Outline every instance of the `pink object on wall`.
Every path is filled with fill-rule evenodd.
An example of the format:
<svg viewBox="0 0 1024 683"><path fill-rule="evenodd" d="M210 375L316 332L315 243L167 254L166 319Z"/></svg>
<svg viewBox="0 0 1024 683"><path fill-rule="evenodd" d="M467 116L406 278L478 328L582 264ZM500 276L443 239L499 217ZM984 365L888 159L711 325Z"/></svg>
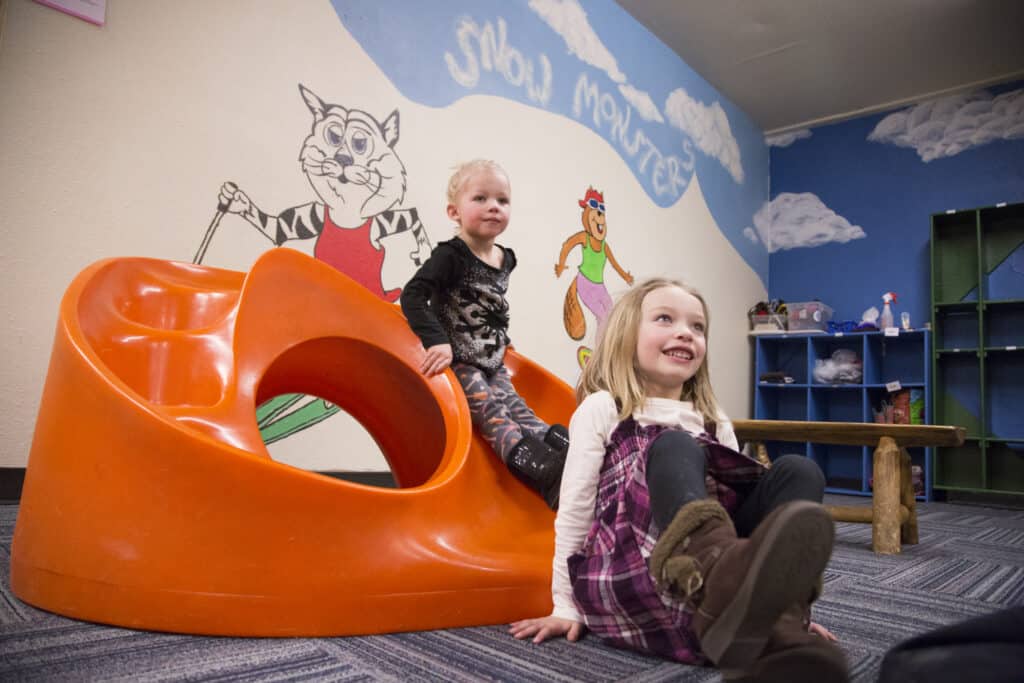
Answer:
<svg viewBox="0 0 1024 683"><path fill-rule="evenodd" d="M35 0L40 4L53 8L102 27L105 23L105 12L106 0Z"/></svg>

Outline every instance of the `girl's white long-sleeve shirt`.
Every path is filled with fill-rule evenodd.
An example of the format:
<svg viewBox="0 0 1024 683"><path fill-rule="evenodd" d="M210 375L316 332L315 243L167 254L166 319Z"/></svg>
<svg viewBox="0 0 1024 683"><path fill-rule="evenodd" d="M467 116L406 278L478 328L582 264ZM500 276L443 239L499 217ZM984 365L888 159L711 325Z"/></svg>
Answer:
<svg viewBox="0 0 1024 683"><path fill-rule="evenodd" d="M560 490L559 508L555 520L555 547L552 578L553 616L582 622L573 600L567 565L568 558L580 549L594 521L596 496L604 457L612 434L619 423L618 412L611 394L604 391L589 395L576 409L569 424L570 442ZM704 432L703 419L690 402L652 397L632 416L642 426L657 424L681 429L696 436ZM716 440L728 447L738 450L738 443L731 423L724 415L720 415L716 427Z"/></svg>

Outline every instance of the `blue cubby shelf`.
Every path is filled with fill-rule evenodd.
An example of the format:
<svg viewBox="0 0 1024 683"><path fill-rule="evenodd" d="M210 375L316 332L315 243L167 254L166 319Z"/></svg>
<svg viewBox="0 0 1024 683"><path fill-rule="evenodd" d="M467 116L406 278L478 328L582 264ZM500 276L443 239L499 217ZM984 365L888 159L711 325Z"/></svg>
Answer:
<svg viewBox="0 0 1024 683"><path fill-rule="evenodd" d="M754 419L850 422L873 422L883 400L890 400L894 391L909 390L922 401L921 424L932 424L931 394L932 352L930 330L901 330L896 334L881 332L864 332L825 334L818 332L755 335ZM771 459L787 453L802 454L813 459L826 475L827 492L870 496L874 447L868 447L781 442L766 444ZM830 358L838 350L852 350L861 362L861 376L855 381L820 383L814 380L816 363ZM918 500L932 500L932 449L910 448L912 462L922 468L924 476L924 494ZM763 375L780 372L793 381L786 383L760 381ZM1011 451L998 462L1015 477L1017 472Z"/></svg>

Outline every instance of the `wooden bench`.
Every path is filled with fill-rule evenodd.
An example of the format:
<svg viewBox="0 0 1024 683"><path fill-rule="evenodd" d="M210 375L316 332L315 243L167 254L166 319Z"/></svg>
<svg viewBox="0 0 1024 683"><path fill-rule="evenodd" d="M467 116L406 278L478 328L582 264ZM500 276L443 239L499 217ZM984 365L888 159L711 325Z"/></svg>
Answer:
<svg viewBox="0 0 1024 683"><path fill-rule="evenodd" d="M918 542L916 503L911 474L911 460L907 447L926 447L959 446L964 442L965 429L953 426L899 425L866 423L757 420L734 420L734 429L740 442L752 444L757 459L770 467L765 441L781 441L860 446L875 446L873 461L873 494L871 506L827 506L834 520L839 521L872 524L872 547L877 554L892 554L901 552L901 543L914 544Z"/></svg>

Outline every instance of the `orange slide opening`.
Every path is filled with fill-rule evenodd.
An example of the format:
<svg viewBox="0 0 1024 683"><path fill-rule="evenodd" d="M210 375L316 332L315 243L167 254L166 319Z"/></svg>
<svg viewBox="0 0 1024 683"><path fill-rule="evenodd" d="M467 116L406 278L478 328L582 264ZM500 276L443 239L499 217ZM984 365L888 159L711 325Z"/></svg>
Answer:
<svg viewBox="0 0 1024 683"><path fill-rule="evenodd" d="M153 259L110 259L90 266L75 279L63 298L12 545L11 586L21 600L66 616L128 627L189 633L246 636L353 635L498 623L549 612L554 517L538 496L516 481L472 429L463 393L451 372L428 379L416 371L423 350L399 311L333 269L298 252L282 248L266 252L248 274ZM259 436L254 410L263 400L288 391L314 394L342 406L375 438L392 470L398 489L361 486L273 461ZM574 406L571 388L542 368L511 350L505 358L517 389L545 421L566 423Z"/></svg>

